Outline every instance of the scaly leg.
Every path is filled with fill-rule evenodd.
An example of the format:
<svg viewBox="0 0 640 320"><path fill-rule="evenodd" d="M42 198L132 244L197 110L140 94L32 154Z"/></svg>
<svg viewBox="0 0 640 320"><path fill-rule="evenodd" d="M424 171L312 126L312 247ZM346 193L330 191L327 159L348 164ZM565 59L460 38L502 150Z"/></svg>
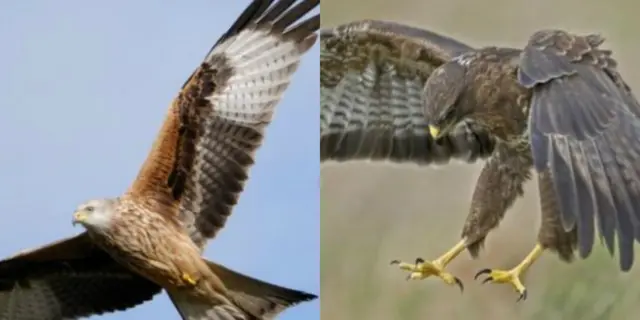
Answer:
<svg viewBox="0 0 640 320"><path fill-rule="evenodd" d="M500 270L484 269L480 271L475 275L474 279L476 279L483 274L488 274L487 278L483 280L482 284L489 282L501 284L507 283L512 285L519 294L518 301L527 299L527 293L526 289L520 280L520 276L524 274L535 261L537 260L544 250L543 245L537 244L531 252L525 258L521 263L514 268L508 271Z"/></svg>
<svg viewBox="0 0 640 320"><path fill-rule="evenodd" d="M442 279L447 284L451 285L455 284L463 291L464 287L461 281L456 277L449 273L444 271L445 267L466 248L466 241L464 238L451 249L434 261L428 262L421 258L417 258L414 264L403 262L396 260L391 261L391 265L398 265L399 268L411 272L407 277L407 280L421 280L431 276L436 276Z"/></svg>

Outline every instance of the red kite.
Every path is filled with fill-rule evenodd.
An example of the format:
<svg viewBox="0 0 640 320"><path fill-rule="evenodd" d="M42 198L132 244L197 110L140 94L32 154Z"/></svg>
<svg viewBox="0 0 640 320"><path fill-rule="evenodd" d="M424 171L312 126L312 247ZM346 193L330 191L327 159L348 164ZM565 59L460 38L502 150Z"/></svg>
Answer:
<svg viewBox="0 0 640 320"><path fill-rule="evenodd" d="M274 111L304 55L316 41L320 14L298 21L319 5L319 0L278 0L254 0L231 27L218 41L186 82L170 106L168 115L147 159L131 187L119 198L88 201L77 208L72 221L85 227L87 232L0 261L0 318L10 320L77 318L130 308L149 300L163 289L167 292L183 319L270 319L289 306L315 298L314 295L266 283L240 274L201 257L205 245L225 224L243 188L257 148L261 145L265 129L271 121Z"/></svg>

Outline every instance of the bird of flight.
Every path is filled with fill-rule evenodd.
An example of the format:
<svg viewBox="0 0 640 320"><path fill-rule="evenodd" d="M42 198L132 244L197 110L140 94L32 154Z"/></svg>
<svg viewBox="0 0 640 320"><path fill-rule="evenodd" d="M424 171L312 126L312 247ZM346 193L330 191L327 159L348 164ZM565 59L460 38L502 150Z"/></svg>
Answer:
<svg viewBox="0 0 640 320"><path fill-rule="evenodd" d="M396 260L391 263L409 272L408 279L422 279L432 276L440 277L445 283L462 287L461 281L445 270L446 266L465 249L476 258L488 233L495 228L518 197L523 195L523 184L536 172L541 204L541 224L536 245L521 263L509 270L483 269L476 276L488 274L483 282L510 283L519 294L518 300L526 298L527 291L519 278L545 250L555 251L563 261L570 262L577 250L582 258L588 257L592 249L596 229L611 255L617 246L621 271L630 270L634 259L633 243L640 238L640 169L640 105L618 72L611 51L600 47L604 40L600 35L576 35L560 30L542 30L532 34L523 49L488 47L476 49L450 38L427 31L391 22L366 20L345 24L321 32L321 161L361 160L411 162L423 165L440 164L455 159L471 162L481 159L487 159L478 179L460 242L432 262L418 257L413 264Z"/></svg>
<svg viewBox="0 0 640 320"><path fill-rule="evenodd" d="M303 55L315 44L319 27L319 14L302 18L319 5L319 0L253 0L226 33L220 38L186 82L170 106L168 115L146 161L132 185L121 197L89 201L79 206L73 216L73 222L84 226L86 232L0 261L0 320L42 320L73 319L131 308L151 299L162 290L166 290L182 319L193 320L218 319L271 319L289 306L316 298L315 295L278 286L248 277L202 258L201 253L206 244L225 224L243 188L257 148L261 145L266 128Z"/></svg>

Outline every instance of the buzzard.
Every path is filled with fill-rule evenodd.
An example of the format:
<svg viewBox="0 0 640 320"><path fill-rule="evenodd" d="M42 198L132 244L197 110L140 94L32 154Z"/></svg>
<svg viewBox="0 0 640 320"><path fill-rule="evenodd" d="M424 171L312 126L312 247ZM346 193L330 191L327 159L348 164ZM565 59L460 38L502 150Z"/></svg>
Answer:
<svg viewBox="0 0 640 320"><path fill-rule="evenodd" d="M164 288L183 319L193 320L216 319L271 319L289 306L316 298L311 294L281 287L248 277L202 258L201 254L205 245L224 225L238 199L259 146L276 107L304 55L316 41L320 15L302 18L319 5L319 0L253 0L233 25L217 42L186 82L170 106L168 115L150 152L135 181L122 196L112 199L91 200L79 206L73 216L73 223L82 224L86 232L0 261L0 320L40 320L71 319L131 308L149 300Z"/></svg>
<svg viewBox="0 0 640 320"><path fill-rule="evenodd" d="M519 278L545 250L556 252L563 261L570 262L577 250L582 259L590 256L596 231L612 256L617 246L621 271L629 271L634 261L633 239L640 239L640 204L632 199L640 199L640 105L618 72L610 50L602 49L603 37L594 34L581 36L558 30L540 30L531 35L524 49L489 47L476 49L442 35L391 22L366 20L346 24L321 32L321 161L345 161L358 159L378 161L411 162L422 165L441 164L453 159L471 162L487 159L478 179L460 241L449 251L431 262L419 258L413 263L391 261L402 269L409 271L408 279L423 279L430 276L440 277L445 283L462 285L459 279L444 270L447 264L466 249L476 258L488 233L496 227L517 198L523 195L523 185L535 172L538 180L541 209L541 224L536 245L520 264L509 270L483 269L476 275L489 274L483 282L510 283L519 294L519 299L526 299L526 290Z"/></svg>

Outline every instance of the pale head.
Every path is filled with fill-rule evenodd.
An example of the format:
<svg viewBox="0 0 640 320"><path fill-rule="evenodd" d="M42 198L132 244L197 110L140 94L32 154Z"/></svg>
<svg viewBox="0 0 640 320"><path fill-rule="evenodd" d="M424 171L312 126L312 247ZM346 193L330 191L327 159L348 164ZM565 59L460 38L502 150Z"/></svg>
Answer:
<svg viewBox="0 0 640 320"><path fill-rule="evenodd" d="M73 224L80 224L89 230L101 230L108 229L116 212L116 208L118 203L118 199L99 199L97 200L91 200L79 205L73 215Z"/></svg>

